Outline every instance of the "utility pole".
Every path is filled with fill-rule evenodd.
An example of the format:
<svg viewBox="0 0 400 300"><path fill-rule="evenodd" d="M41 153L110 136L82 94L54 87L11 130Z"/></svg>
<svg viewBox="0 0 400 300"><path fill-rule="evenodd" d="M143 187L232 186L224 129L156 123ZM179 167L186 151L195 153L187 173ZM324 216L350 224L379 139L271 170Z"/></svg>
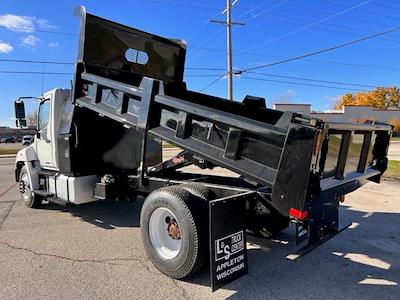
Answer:
<svg viewBox="0 0 400 300"><path fill-rule="evenodd" d="M232 48L231 27L232 26L231 19L231 10L232 6L231 4L231 0L227 0L227 10L226 14L227 18L226 20L227 32L227 62L228 90L228 100L233 101L233 81L232 52Z"/></svg>
<svg viewBox="0 0 400 300"><path fill-rule="evenodd" d="M227 0L227 5L226 9L222 13L222 14L226 13L226 21L214 20L210 20L210 22L224 24L227 30L226 36L227 54L227 71L228 87L227 98L229 101L233 101L233 70L232 47L232 25L245 25L245 23L239 22L233 22L231 17L232 15L232 6L238 2L238 0L235 0L232 4L231 0Z"/></svg>

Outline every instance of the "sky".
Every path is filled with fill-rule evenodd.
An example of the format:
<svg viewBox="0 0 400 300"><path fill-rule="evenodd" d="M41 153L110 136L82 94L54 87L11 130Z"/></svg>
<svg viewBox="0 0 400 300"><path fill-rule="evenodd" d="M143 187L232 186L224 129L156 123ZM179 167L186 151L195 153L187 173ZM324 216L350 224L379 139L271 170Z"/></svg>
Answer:
<svg viewBox="0 0 400 300"><path fill-rule="evenodd" d="M184 39L188 45L185 76L188 89L222 97L227 97L227 81L225 77L208 86L212 82L226 73L226 31L224 25L209 22L210 19L223 20L227 17L222 14L226 0L153 0L105 1L83 0L43 1L1 0L0 8L0 126L14 126L13 101L21 96L39 96L44 92L57 87L70 88L74 64L59 65L9 62L4 60L31 60L74 63L76 59L79 19L73 15L73 8L83 4L88 12L123 24L166 37ZM233 26L233 66L236 71L276 62L345 43L400 26L400 1L394 0L238 0L232 10L233 20L246 24ZM234 100L241 101L247 95L264 97L269 107L278 102L311 103L313 111L331 110L336 100L346 93L372 89L376 86L400 86L400 31L391 33L317 55L255 70L258 74L243 73L234 78ZM37 102L27 100L26 109L28 113L37 109ZM11 74L3 71L22 72L36 72L39 74ZM195 70L191 68L209 68L213 70ZM68 73L66 74L41 74L44 73Z"/></svg>

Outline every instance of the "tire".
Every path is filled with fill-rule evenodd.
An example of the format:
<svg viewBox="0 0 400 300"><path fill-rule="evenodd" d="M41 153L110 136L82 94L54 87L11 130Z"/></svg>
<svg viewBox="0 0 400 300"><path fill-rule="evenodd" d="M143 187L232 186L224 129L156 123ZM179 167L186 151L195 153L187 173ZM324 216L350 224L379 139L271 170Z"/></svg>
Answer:
<svg viewBox="0 0 400 300"><path fill-rule="evenodd" d="M32 190L31 189L28 175L27 170L25 165L21 169L20 173L19 190L20 188L21 198L27 207L32 208L36 208L40 206L42 202L42 199L38 196L33 194Z"/></svg>
<svg viewBox="0 0 400 300"><path fill-rule="evenodd" d="M201 184L195 183L191 183L187 184L183 184L179 186L186 190L193 195L205 201L209 201L211 196L209 188L208 188Z"/></svg>
<svg viewBox="0 0 400 300"><path fill-rule="evenodd" d="M195 209L199 201L189 192L179 186L173 186L159 189L151 193L146 199L142 207L140 220L141 228L141 234L145 250L150 259L158 270L167 275L173 278L180 279L188 276L199 270L204 264L207 255L208 243L207 239L208 225L208 219L204 209ZM179 235L173 231L177 226ZM206 208L205 202L201 201ZM172 227L172 235L170 230Z"/></svg>

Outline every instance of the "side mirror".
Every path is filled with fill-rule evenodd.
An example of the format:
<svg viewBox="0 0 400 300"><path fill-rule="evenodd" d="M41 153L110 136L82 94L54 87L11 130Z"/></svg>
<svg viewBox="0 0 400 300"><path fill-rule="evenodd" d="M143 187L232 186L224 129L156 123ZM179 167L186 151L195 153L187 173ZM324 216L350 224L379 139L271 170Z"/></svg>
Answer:
<svg viewBox="0 0 400 300"><path fill-rule="evenodd" d="M27 123L25 113L25 109L24 102L21 100L19 99L14 102L15 113L16 123L17 128L18 127L26 127L27 125Z"/></svg>

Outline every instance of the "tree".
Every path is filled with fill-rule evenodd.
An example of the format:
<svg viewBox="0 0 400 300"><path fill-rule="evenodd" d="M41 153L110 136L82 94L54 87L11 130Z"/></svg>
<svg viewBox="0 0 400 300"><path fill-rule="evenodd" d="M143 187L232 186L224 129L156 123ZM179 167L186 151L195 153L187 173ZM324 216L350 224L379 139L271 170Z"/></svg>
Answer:
<svg viewBox="0 0 400 300"><path fill-rule="evenodd" d="M38 112L39 111L35 111L27 115L27 126L31 128L37 128Z"/></svg>
<svg viewBox="0 0 400 300"><path fill-rule="evenodd" d="M350 93L346 94L340 98L338 102L335 106L336 109L341 109L345 105L363 105L372 106L376 108L385 109L400 109L400 88L394 87L378 87L374 90L367 92L361 92L354 94Z"/></svg>
<svg viewBox="0 0 400 300"><path fill-rule="evenodd" d="M390 121L390 124L394 127L394 131L396 132L400 132L400 119L394 118L393 117Z"/></svg>

